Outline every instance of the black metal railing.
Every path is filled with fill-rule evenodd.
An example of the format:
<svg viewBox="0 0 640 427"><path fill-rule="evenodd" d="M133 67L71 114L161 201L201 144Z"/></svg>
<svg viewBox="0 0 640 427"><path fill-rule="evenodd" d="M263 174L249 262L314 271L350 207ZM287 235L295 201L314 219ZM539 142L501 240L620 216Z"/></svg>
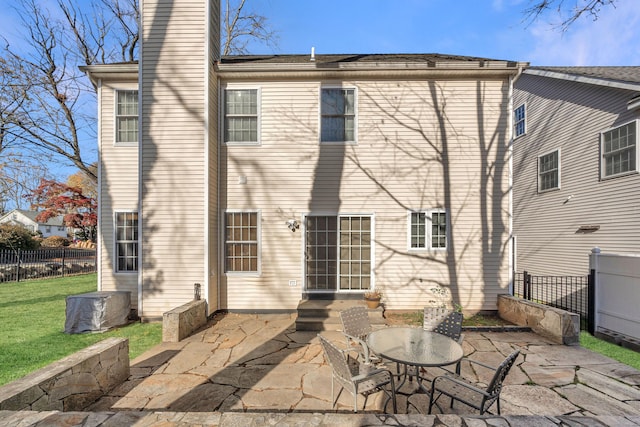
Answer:
<svg viewBox="0 0 640 427"><path fill-rule="evenodd" d="M92 273L96 271L96 249L51 248L49 249L27 250L0 250L0 283L4 282L56 277Z"/></svg>
<svg viewBox="0 0 640 427"><path fill-rule="evenodd" d="M589 285L593 280L593 271L590 275L578 276L534 276L525 271L521 273L515 272L514 277L513 296L561 309L574 313L579 314L581 319L581 328L589 330L591 323L589 320L592 315L590 307L590 298L592 301L592 286Z"/></svg>

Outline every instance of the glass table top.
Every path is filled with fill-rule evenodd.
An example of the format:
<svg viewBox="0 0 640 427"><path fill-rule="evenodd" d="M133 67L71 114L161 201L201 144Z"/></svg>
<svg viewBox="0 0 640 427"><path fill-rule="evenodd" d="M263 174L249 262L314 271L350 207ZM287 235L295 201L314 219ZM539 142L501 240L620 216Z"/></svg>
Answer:
<svg viewBox="0 0 640 427"><path fill-rule="evenodd" d="M371 351L384 358L397 362L415 366L443 366L455 363L463 357L463 349L457 342L439 333L426 331L421 328L405 327L389 327L371 332L366 340Z"/></svg>

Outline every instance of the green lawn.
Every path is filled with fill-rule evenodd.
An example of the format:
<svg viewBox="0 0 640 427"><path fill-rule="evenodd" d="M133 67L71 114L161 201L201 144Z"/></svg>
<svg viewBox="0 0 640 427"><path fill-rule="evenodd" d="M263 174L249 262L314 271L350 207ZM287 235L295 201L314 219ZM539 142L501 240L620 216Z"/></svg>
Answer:
<svg viewBox="0 0 640 427"><path fill-rule="evenodd" d="M103 333L71 334L64 334L66 296L96 291L96 274L85 275L53 279L0 283L0 368L0 385L12 381L77 351L109 337L124 337L129 339L130 357L133 358L162 341L162 325L158 323L135 323Z"/></svg>
<svg viewBox="0 0 640 427"><path fill-rule="evenodd" d="M606 341L597 338L583 331L580 336L580 342L581 346L595 352L600 353L611 358L634 368L640 370L640 353L634 351Z"/></svg>

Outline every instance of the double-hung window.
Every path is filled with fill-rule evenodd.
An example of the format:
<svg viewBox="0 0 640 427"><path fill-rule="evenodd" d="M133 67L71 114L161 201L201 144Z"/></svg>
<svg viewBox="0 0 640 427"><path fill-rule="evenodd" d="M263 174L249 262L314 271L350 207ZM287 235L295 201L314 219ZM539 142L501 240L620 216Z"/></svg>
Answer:
<svg viewBox="0 0 640 427"><path fill-rule="evenodd" d="M538 157L538 191L541 192L560 188L560 150L555 150L555 151L542 155Z"/></svg>
<svg viewBox="0 0 640 427"><path fill-rule="evenodd" d="M526 121L525 104L522 104L514 110L514 137L518 137L526 133Z"/></svg>
<svg viewBox="0 0 640 427"><path fill-rule="evenodd" d="M259 140L259 93L258 89L226 89L224 93L224 141L228 143L258 144Z"/></svg>
<svg viewBox="0 0 640 427"><path fill-rule="evenodd" d="M138 212L115 212L116 237L115 241L116 249L116 272L138 272Z"/></svg>
<svg viewBox="0 0 640 427"><path fill-rule="evenodd" d="M636 120L624 125L605 131L601 133L601 151L602 155L601 162L601 174L602 178L612 177L632 172L637 171L638 120Z"/></svg>
<svg viewBox="0 0 640 427"><path fill-rule="evenodd" d="M225 215L225 261L227 273L259 273L259 255L260 251L259 244L260 229L259 224L259 212L240 211L242 212L227 212Z"/></svg>
<svg viewBox="0 0 640 427"><path fill-rule="evenodd" d="M116 102L115 143L138 143L138 90L116 90Z"/></svg>
<svg viewBox="0 0 640 427"><path fill-rule="evenodd" d="M356 142L356 90L353 88L321 88L321 133L320 131L321 142Z"/></svg>
<svg viewBox="0 0 640 427"><path fill-rule="evenodd" d="M443 209L432 209L421 211L409 211L408 215L409 233L409 250L416 250L433 249L440 250L446 250L447 246L448 223L447 212Z"/></svg>

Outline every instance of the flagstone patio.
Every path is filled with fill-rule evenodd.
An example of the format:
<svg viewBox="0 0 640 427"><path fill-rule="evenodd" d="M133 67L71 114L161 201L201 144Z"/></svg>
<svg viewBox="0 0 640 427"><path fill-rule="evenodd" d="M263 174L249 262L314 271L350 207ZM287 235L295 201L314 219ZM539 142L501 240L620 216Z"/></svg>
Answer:
<svg viewBox="0 0 640 427"><path fill-rule="evenodd" d="M352 398L348 392L343 392L335 409L331 403L331 369L325 362L316 332L296 332L295 315L283 314L272 315L226 314L217 316L203 330L178 343L162 343L131 362L131 378L91 407L91 411L257 412L352 412ZM566 346L554 344L531 332L467 332L463 346L466 357L496 365L514 349L520 348L521 354L506 380L502 395L502 415L588 416L617 416L632 417L640 415L640 372L625 365L577 346ZM415 393L415 383L409 383L398 393L398 412L402 414L425 414L428 408L428 396L422 393ZM364 412L379 412L382 408L383 394L369 398ZM488 382L486 374L473 371L463 362L462 373L475 381ZM459 403L452 410L445 404L444 412L456 414L473 414L478 412ZM338 343L345 342L340 332L326 331L324 335Z"/></svg>

